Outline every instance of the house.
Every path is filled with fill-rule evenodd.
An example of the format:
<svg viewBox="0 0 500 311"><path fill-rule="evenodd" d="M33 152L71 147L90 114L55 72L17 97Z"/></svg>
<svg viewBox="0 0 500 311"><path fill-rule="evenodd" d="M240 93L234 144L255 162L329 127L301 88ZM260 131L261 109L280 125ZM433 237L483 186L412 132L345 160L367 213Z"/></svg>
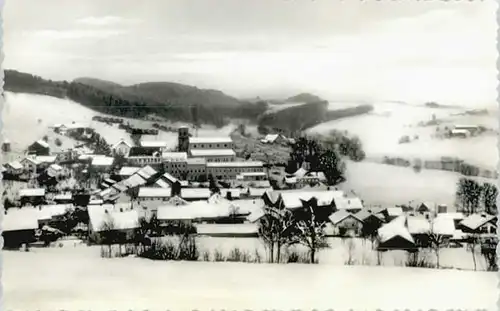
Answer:
<svg viewBox="0 0 500 311"><path fill-rule="evenodd" d="M46 171L48 176L53 177L57 177L63 174L63 169L60 165L56 164L51 164L47 169Z"/></svg>
<svg viewBox="0 0 500 311"><path fill-rule="evenodd" d="M497 226L496 222L498 217L484 213L480 214L472 214L464 219L459 223L459 227L464 233L473 234L487 234L496 233Z"/></svg>
<svg viewBox="0 0 500 311"><path fill-rule="evenodd" d="M206 200L211 196L211 193L209 189L205 188L182 188L181 190L180 197L185 200L187 201Z"/></svg>
<svg viewBox="0 0 500 311"><path fill-rule="evenodd" d="M21 203L22 206L30 204L31 205L35 206L43 204L45 201L45 189L43 188L26 188L24 189L20 189L19 191L19 195Z"/></svg>
<svg viewBox="0 0 500 311"><path fill-rule="evenodd" d="M190 149L190 156L193 158L204 158L208 162L230 162L235 160L236 154L233 149Z"/></svg>
<svg viewBox="0 0 500 311"><path fill-rule="evenodd" d="M287 138L284 135L280 134L267 134L261 141L262 143L275 144L283 144L288 142Z"/></svg>
<svg viewBox="0 0 500 311"><path fill-rule="evenodd" d="M23 170L31 175L32 175L36 174L39 163L35 158L34 156L28 156L21 160L20 162L23 167Z"/></svg>
<svg viewBox="0 0 500 311"><path fill-rule="evenodd" d="M5 165L6 173L13 175L19 175L23 173L23 165L18 161L13 161L6 164Z"/></svg>
<svg viewBox="0 0 500 311"><path fill-rule="evenodd" d="M322 183L327 181L326 177L323 172L308 172L301 176L296 176L297 180L297 184L298 186L302 186L314 184Z"/></svg>
<svg viewBox="0 0 500 311"><path fill-rule="evenodd" d="M48 143L43 140L40 140L36 141L28 147L28 152L29 154L40 155L50 155L50 147Z"/></svg>
<svg viewBox="0 0 500 311"><path fill-rule="evenodd" d="M233 149L233 140L229 137L189 137L189 145L188 150L190 151L194 149Z"/></svg>
<svg viewBox="0 0 500 311"><path fill-rule="evenodd" d="M167 201L171 196L171 188L166 188L144 187L140 187L139 190L138 196L137 198L139 202L146 201L156 200Z"/></svg>
<svg viewBox="0 0 500 311"><path fill-rule="evenodd" d="M132 147L129 152L127 157L127 161L133 166L141 166L141 167L145 165L160 166L162 162L162 153L159 151L153 148L136 147Z"/></svg>
<svg viewBox="0 0 500 311"><path fill-rule="evenodd" d="M71 204L57 204L55 205L42 205L37 208L39 213L38 224L40 228L45 225L50 226L54 221L58 221L64 215L69 211L74 210L74 206Z"/></svg>
<svg viewBox="0 0 500 311"><path fill-rule="evenodd" d="M229 200L239 199L241 195L241 189L236 188L230 189L221 188L220 191L221 196Z"/></svg>
<svg viewBox="0 0 500 311"><path fill-rule="evenodd" d="M382 215L385 218L386 222L390 222L395 219L403 215L404 213L403 209L400 207L388 207L390 208L385 208L381 209L378 213Z"/></svg>
<svg viewBox="0 0 500 311"><path fill-rule="evenodd" d="M455 229L457 229L457 231L460 227L460 222L465 219L465 216L462 214L464 213L456 212L454 213L439 213L436 217L436 219L441 218L451 219L453 221Z"/></svg>
<svg viewBox="0 0 500 311"><path fill-rule="evenodd" d="M35 159L39 164L40 169L41 168L45 168L49 166L51 164L55 164L57 160L57 156L53 155L49 156L36 156Z"/></svg>
<svg viewBox="0 0 500 311"><path fill-rule="evenodd" d="M353 215L356 217L356 218L363 222L363 229L364 231L369 233L374 232L380 228L384 222L384 220L382 216L369 209L364 208Z"/></svg>
<svg viewBox="0 0 500 311"><path fill-rule="evenodd" d="M351 213L356 213L362 210L363 208L363 204L360 198L354 197L351 198L338 195L340 196L334 196L334 203L336 210L345 210Z"/></svg>
<svg viewBox="0 0 500 311"><path fill-rule="evenodd" d="M121 155L127 157L129 154L130 150L132 147L132 145L123 139L120 139L118 142L111 146L112 151L115 156L117 155Z"/></svg>
<svg viewBox="0 0 500 311"><path fill-rule="evenodd" d="M87 209L89 217L89 236L92 241L97 242L101 242L110 236L114 240L129 241L133 239L135 229L139 227L139 215L138 211L130 208L124 208L119 206L107 205L89 205Z"/></svg>
<svg viewBox="0 0 500 311"><path fill-rule="evenodd" d="M360 236L363 225L363 222L354 215L348 211L344 209L335 212L328 217L330 221L337 230L337 234L341 236Z"/></svg>
<svg viewBox="0 0 500 311"><path fill-rule="evenodd" d="M408 230L406 226L406 218L403 214L402 216L397 217L390 222L386 224L379 228L378 232L378 236L379 242L377 249L381 251L394 250L399 250L414 251L418 249L416 243L414 239Z"/></svg>
<svg viewBox="0 0 500 311"><path fill-rule="evenodd" d="M58 204L66 204L73 203L73 196L71 192L65 192L67 193L62 193L58 194L53 197L53 201L54 201Z"/></svg>
<svg viewBox="0 0 500 311"><path fill-rule="evenodd" d="M454 130L463 130L468 131L470 135L475 135L480 130L479 126L475 125L455 125L454 128Z"/></svg>
<svg viewBox="0 0 500 311"><path fill-rule="evenodd" d="M113 164L114 160L114 158L101 155L97 155L93 157L92 158L91 164L96 170L101 171L106 171L110 169Z"/></svg>
<svg viewBox="0 0 500 311"><path fill-rule="evenodd" d="M38 218L39 220L39 209L27 207L29 208L10 208L4 211L4 214L2 222L2 233L4 245L5 248L18 248L25 244L29 244L36 241L35 234L36 231L39 227Z"/></svg>
<svg viewBox="0 0 500 311"><path fill-rule="evenodd" d="M155 178L158 173L155 169L148 165L146 165L137 171L136 174L140 176L145 180L148 182L150 182Z"/></svg>

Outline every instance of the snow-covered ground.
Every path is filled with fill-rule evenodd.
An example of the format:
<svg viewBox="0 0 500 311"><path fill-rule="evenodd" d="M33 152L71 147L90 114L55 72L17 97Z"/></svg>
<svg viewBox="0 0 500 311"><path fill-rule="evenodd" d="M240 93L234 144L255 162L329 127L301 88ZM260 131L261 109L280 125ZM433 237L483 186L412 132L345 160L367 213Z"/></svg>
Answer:
<svg viewBox="0 0 500 311"><path fill-rule="evenodd" d="M463 176L457 173L437 170L423 170L417 173L413 169L397 166L366 162L356 162L348 161L346 165L346 182L340 186L346 192L354 191L360 197L368 204L380 204L384 205L399 204L406 204L410 201L415 201L411 204L417 204L423 202L436 202L436 204L446 204L450 207L454 207L457 181ZM496 183L496 179L474 178L479 181L483 182Z"/></svg>
<svg viewBox="0 0 500 311"><path fill-rule="evenodd" d="M458 157L481 166L495 168L498 162L497 141L497 135L493 133L466 139L435 139L430 136L436 132L436 126L419 127L418 123L432 120L433 115L444 123L438 125L442 128L460 124L466 124L481 125L494 130L498 130L498 120L495 114L483 116L455 115L464 111L464 109L433 108L384 102L382 103L374 103L374 110L369 114L322 123L308 130L311 133L319 133L326 134L332 130L346 130L350 133L359 136L363 144L364 149L368 156L399 156L409 158L434 159L444 156ZM407 144L399 144L399 139L406 134L412 137L418 135L419 139ZM479 154L477 150L483 150Z"/></svg>
<svg viewBox="0 0 500 311"><path fill-rule="evenodd" d="M93 116L105 114L94 111L75 102L67 99L61 99L48 96L17 93L5 92L6 102L5 106L2 112L3 125L2 132L4 138L8 138L11 142L13 150L19 152L24 150L32 143L51 131L48 127L58 124L69 124L73 122L89 125L102 135L109 144L113 144L121 139L132 142L129 134L124 129L119 129L117 125L111 126L101 122L91 120ZM224 135L228 136L234 129L236 125L232 124L225 127L218 129L212 126L203 126L198 131L198 136L219 136ZM155 139L167 142L168 146L174 148L177 144L177 133L160 131ZM151 127L152 122L132 119L123 118L128 122L139 127Z"/></svg>
<svg viewBox="0 0 500 311"><path fill-rule="evenodd" d="M264 264L197 262L174 262L154 261L136 258L120 258L106 259L100 258L98 248L81 246L46 249L33 249L29 252L3 251L3 280L4 306L5 310L139 310L152 310L235 309L317 309L354 310L435 309L479 309L496 310L498 276L494 273L451 270L369 266L345 266L321 263L317 265L291 264L274 265Z"/></svg>

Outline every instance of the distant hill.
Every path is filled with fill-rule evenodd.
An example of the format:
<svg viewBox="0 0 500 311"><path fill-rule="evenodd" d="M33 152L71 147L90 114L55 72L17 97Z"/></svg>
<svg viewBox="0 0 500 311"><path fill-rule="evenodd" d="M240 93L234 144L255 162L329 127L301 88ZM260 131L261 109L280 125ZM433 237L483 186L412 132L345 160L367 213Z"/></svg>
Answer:
<svg viewBox="0 0 500 311"><path fill-rule="evenodd" d="M143 83L130 86L123 86L113 82L90 78L78 78L71 82L47 80L37 76L12 70L5 70L5 91L47 95L62 98L66 97L85 106L100 112L123 117L142 118L151 113L173 121L180 121L221 126L226 125L230 118L243 118L256 121L259 115L267 111L267 102L246 102L227 95L220 91L199 89L195 87L176 83L164 82Z"/></svg>
<svg viewBox="0 0 500 311"><path fill-rule="evenodd" d="M324 101L325 100L315 95L308 93L302 93L297 95L296 95L289 98L285 100L285 102L296 103L315 103Z"/></svg>

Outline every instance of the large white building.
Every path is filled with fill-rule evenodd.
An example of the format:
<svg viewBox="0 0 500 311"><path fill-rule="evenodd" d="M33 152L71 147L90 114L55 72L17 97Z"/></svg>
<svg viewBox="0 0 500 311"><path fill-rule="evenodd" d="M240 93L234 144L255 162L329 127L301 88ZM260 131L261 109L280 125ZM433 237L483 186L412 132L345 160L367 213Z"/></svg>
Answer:
<svg viewBox="0 0 500 311"><path fill-rule="evenodd" d="M196 149L233 149L233 140L229 137L189 137L189 151Z"/></svg>
<svg viewBox="0 0 500 311"><path fill-rule="evenodd" d="M233 149L190 149L190 156L193 158L204 158L208 162L230 162L235 160L236 154Z"/></svg>
<svg viewBox="0 0 500 311"><path fill-rule="evenodd" d="M220 180L236 179L236 177L242 173L257 172L264 172L263 162L259 161L234 161L230 162L215 162L207 163L207 175L210 176L211 175Z"/></svg>

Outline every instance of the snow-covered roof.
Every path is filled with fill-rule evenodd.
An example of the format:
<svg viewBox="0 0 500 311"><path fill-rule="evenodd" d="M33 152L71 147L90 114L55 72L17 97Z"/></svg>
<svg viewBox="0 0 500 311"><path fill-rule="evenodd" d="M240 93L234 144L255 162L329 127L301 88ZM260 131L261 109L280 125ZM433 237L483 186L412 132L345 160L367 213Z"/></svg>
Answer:
<svg viewBox="0 0 500 311"><path fill-rule="evenodd" d="M245 213L252 213L256 211L262 210L265 206L264 200L260 199L241 199L239 200L233 200L232 202L233 206L237 207L239 212L240 213L244 214Z"/></svg>
<svg viewBox="0 0 500 311"><path fill-rule="evenodd" d="M472 230L476 230L481 227L495 218L496 217L491 215L485 214L472 214L460 222L460 225L464 226Z"/></svg>
<svg viewBox="0 0 500 311"><path fill-rule="evenodd" d="M187 161L187 165L204 165L202 166L206 165L206 159L202 158L188 158Z"/></svg>
<svg viewBox="0 0 500 311"><path fill-rule="evenodd" d="M455 224L453 218L445 217L437 217L433 219L432 224L432 233L440 235L452 236L455 235Z"/></svg>
<svg viewBox="0 0 500 311"><path fill-rule="evenodd" d="M50 147L48 143L43 140L38 140L34 143L36 143L45 148L49 148Z"/></svg>
<svg viewBox="0 0 500 311"><path fill-rule="evenodd" d="M23 168L22 164L18 161L13 161L6 164L8 165L14 169L21 169Z"/></svg>
<svg viewBox="0 0 500 311"><path fill-rule="evenodd" d="M285 179L285 183L289 184L293 184L297 183L297 177L293 176L294 177L290 177L286 176Z"/></svg>
<svg viewBox="0 0 500 311"><path fill-rule="evenodd" d="M305 176L299 177L297 178L302 179L318 179L321 181L325 181L327 180L325 174L322 172L309 172L304 175Z"/></svg>
<svg viewBox="0 0 500 311"><path fill-rule="evenodd" d="M140 187L139 190L138 197L141 198L162 197L160 198L170 197L171 195L171 189L169 188L165 188L145 187Z"/></svg>
<svg viewBox="0 0 500 311"><path fill-rule="evenodd" d="M355 217L351 213L345 210L340 210L334 213L329 216L329 219L333 225L336 225L345 219L349 217ZM359 219L356 220L360 221Z"/></svg>
<svg viewBox="0 0 500 311"><path fill-rule="evenodd" d="M356 197L351 198L340 196L338 196L334 198L335 205L338 210L342 210L363 209L363 205L361 199Z"/></svg>
<svg viewBox="0 0 500 311"><path fill-rule="evenodd" d="M398 216L403 215L403 211L401 207L389 207L391 208L387 208L386 210L389 216Z"/></svg>
<svg viewBox="0 0 500 311"><path fill-rule="evenodd" d="M364 221L370 217L375 217L380 220L382 221L382 220L381 216L377 215L373 210L364 208L363 209L357 212L354 216L362 221Z"/></svg>
<svg viewBox="0 0 500 311"><path fill-rule="evenodd" d="M212 162L206 163L207 167L221 168L246 167L263 167L263 162L259 161L231 161L229 162Z"/></svg>
<svg viewBox="0 0 500 311"><path fill-rule="evenodd" d="M113 164L114 158L110 157L102 156L95 156L93 157L92 158L92 165L97 166L110 166Z"/></svg>
<svg viewBox="0 0 500 311"><path fill-rule="evenodd" d="M27 161L32 163L36 165L40 163L34 158L30 156L24 158L20 161L23 162Z"/></svg>
<svg viewBox="0 0 500 311"><path fill-rule="evenodd" d="M267 134L264 139L264 141L269 142L274 142L277 138L281 136L280 134Z"/></svg>
<svg viewBox="0 0 500 311"><path fill-rule="evenodd" d="M209 189L205 188L182 188L181 191L181 195L180 193L181 198L194 199L208 199L211 195L211 193Z"/></svg>
<svg viewBox="0 0 500 311"><path fill-rule="evenodd" d="M124 181L125 186L129 187L127 188L132 188L146 184L146 180L139 175L137 174L133 174L133 175L126 179Z"/></svg>
<svg viewBox="0 0 500 311"><path fill-rule="evenodd" d="M139 175L146 180L147 180L153 176L153 175L157 174L157 171L150 166L148 165L135 172Z"/></svg>
<svg viewBox="0 0 500 311"><path fill-rule="evenodd" d="M437 214L437 218L449 218L455 220L461 220L465 218L464 214L459 212L449 212L445 213L441 213Z"/></svg>
<svg viewBox="0 0 500 311"><path fill-rule="evenodd" d="M20 189L19 192L19 196L22 197L28 197L41 196L45 196L45 189L43 188L27 188L23 189Z"/></svg>
<svg viewBox="0 0 500 311"><path fill-rule="evenodd" d="M36 159L39 163L54 163L56 161L57 157L58 156L36 156L35 160Z"/></svg>
<svg viewBox="0 0 500 311"><path fill-rule="evenodd" d="M140 170L140 167L122 167L119 172L119 175L122 176L130 176L134 174L135 173Z"/></svg>
<svg viewBox="0 0 500 311"><path fill-rule="evenodd" d="M463 129L454 129L450 131L452 132L450 133L455 134L466 134L464 135L470 134L469 130Z"/></svg>
<svg viewBox="0 0 500 311"><path fill-rule="evenodd" d="M162 220L191 220L195 218L191 210L185 208L185 206L160 206L157 210L157 219Z"/></svg>
<svg viewBox="0 0 500 311"><path fill-rule="evenodd" d="M190 144L201 143L209 143L207 144L214 143L232 143L232 139L229 137L191 137L189 138L189 142Z"/></svg>
<svg viewBox="0 0 500 311"><path fill-rule="evenodd" d="M431 225L429 221L423 217L408 216L407 219L407 227L410 234L425 234L430 233L431 229Z"/></svg>
<svg viewBox="0 0 500 311"><path fill-rule="evenodd" d="M203 157L208 156L206 157L213 156L234 156L237 154L231 149L192 149L191 151L190 149L191 156L196 157Z"/></svg>
<svg viewBox="0 0 500 311"><path fill-rule="evenodd" d="M165 188L170 188L170 186L167 182L162 179L159 179L155 181L155 185L161 188L167 189Z"/></svg>
<svg viewBox="0 0 500 311"><path fill-rule="evenodd" d="M247 220L252 223L256 222L257 221L265 215L265 211L262 209L256 209L256 210L250 213L251 214L247 216Z"/></svg>
<svg viewBox="0 0 500 311"><path fill-rule="evenodd" d="M176 196L171 197L166 203L166 205L175 206L181 206L189 204L189 202L183 199L176 195Z"/></svg>
<svg viewBox="0 0 500 311"><path fill-rule="evenodd" d="M172 184L178 181L178 179L174 177L174 176L167 172L168 173L165 173L161 176L164 178L170 183Z"/></svg>
<svg viewBox="0 0 500 311"><path fill-rule="evenodd" d="M412 243L416 243L408 230L405 225L406 220L406 216L399 216L388 223L379 228L378 233L381 243L383 243L397 236L399 236L408 241Z"/></svg>
<svg viewBox="0 0 500 311"><path fill-rule="evenodd" d="M188 157L187 153L185 152L163 152L162 155L163 160L167 162L186 162Z"/></svg>
<svg viewBox="0 0 500 311"><path fill-rule="evenodd" d="M341 197L345 194L341 191L284 191L280 193L280 195L282 200L285 207L293 209L302 207L302 201L308 201L313 198L316 198L318 206L326 206L331 204L334 199L338 197Z"/></svg>
<svg viewBox="0 0 500 311"><path fill-rule="evenodd" d="M54 217L63 215L68 211L74 209L74 208L73 204L59 204L57 205L44 205L39 207L39 219L41 220L45 220L50 219Z"/></svg>
<svg viewBox="0 0 500 311"><path fill-rule="evenodd" d="M114 206L104 205L89 205L88 208L89 219L94 232L98 232L103 231L103 225L106 223L112 223L115 230L133 229L138 227L139 215L137 211L132 209L128 210L121 211L117 210Z"/></svg>
<svg viewBox="0 0 500 311"><path fill-rule="evenodd" d="M99 199L93 199L89 200L89 201L88 205L102 205L104 203L103 200Z"/></svg>
<svg viewBox="0 0 500 311"><path fill-rule="evenodd" d="M123 144L130 148L132 148L132 145L123 139L120 139L119 141L112 145L111 149L115 149L119 147L119 146Z"/></svg>
<svg viewBox="0 0 500 311"><path fill-rule="evenodd" d="M141 140L140 143L141 147L150 148L166 148L167 146L167 142L163 141L145 140Z"/></svg>
<svg viewBox="0 0 500 311"><path fill-rule="evenodd" d="M71 192L66 192L68 193L64 193L58 194L54 196L54 200L71 200L73 197Z"/></svg>
<svg viewBox="0 0 500 311"><path fill-rule="evenodd" d="M2 231L6 232L10 231L27 230L33 230L37 229L39 225L38 222L40 215L38 209L34 208L12 208L8 209L6 214L3 216L2 225Z"/></svg>

